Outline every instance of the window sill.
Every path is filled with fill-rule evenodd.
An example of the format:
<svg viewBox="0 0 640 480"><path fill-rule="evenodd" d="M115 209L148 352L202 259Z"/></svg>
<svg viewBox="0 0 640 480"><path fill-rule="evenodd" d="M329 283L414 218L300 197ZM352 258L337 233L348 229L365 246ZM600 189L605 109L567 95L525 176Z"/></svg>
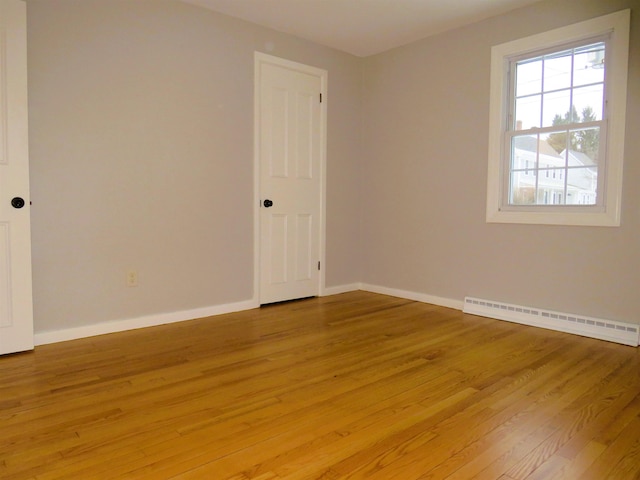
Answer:
<svg viewBox="0 0 640 480"><path fill-rule="evenodd" d="M620 226L620 217L617 211L615 212L583 212L577 213L573 212L551 211L512 211L495 210L491 211L487 211L486 219L487 223L504 223L523 224L546 225L587 226L614 227Z"/></svg>

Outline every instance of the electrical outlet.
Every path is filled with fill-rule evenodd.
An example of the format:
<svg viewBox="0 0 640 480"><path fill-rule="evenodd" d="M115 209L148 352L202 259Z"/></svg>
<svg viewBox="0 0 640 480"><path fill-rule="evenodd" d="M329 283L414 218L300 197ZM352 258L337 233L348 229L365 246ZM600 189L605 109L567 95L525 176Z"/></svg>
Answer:
<svg viewBox="0 0 640 480"><path fill-rule="evenodd" d="M137 271L133 270L128 270L126 278L126 282L128 287L133 287L138 286L138 275Z"/></svg>

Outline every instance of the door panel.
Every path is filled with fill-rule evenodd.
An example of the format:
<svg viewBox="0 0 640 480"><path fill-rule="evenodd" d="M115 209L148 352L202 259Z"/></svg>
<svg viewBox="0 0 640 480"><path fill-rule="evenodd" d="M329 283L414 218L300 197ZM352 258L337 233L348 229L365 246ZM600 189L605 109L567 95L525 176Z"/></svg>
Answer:
<svg viewBox="0 0 640 480"><path fill-rule="evenodd" d="M28 145L26 35L26 11L25 2L18 0L0 0L0 7L0 291L0 354L33 349L33 329L31 263ZM11 203L14 198L24 199L23 205Z"/></svg>
<svg viewBox="0 0 640 480"><path fill-rule="evenodd" d="M311 255L313 251L313 242L312 238L314 225L312 220L312 216L308 214L298 214L296 221L296 265L296 281L307 281L313 279L313 273L311 268L314 262L314 260Z"/></svg>
<svg viewBox="0 0 640 480"><path fill-rule="evenodd" d="M278 214L272 214L269 218L269 222L270 230L269 235L271 250L271 259L270 278L269 283L273 285L278 284L283 284L288 281L287 272L288 274L287 263L288 237L288 215Z"/></svg>
<svg viewBox="0 0 640 480"><path fill-rule="evenodd" d="M267 154L266 163L269 169L269 176L273 178L288 178L288 171L289 161L287 136L289 127L288 91L278 88L272 88L270 92L270 101L271 115L270 122L266 123L263 127L270 129L265 132L264 140L266 144L265 154Z"/></svg>
<svg viewBox="0 0 640 480"><path fill-rule="evenodd" d="M307 94L298 93L298 97L296 102L297 112L297 125L298 133L297 137L296 168L296 174L298 178L312 180L314 173L314 162L318 162L314 150L315 145L314 138L314 129L316 125L315 119L314 104L318 102L318 97Z"/></svg>
<svg viewBox="0 0 640 480"><path fill-rule="evenodd" d="M318 264L321 255L322 171L324 144L322 105L320 101L323 80L320 74L299 69L289 64L281 65L264 62L256 65L260 70L258 112L259 189L261 202L260 215L260 269L259 294L260 304L318 295L320 282ZM264 199L274 202L271 206L265 208Z"/></svg>

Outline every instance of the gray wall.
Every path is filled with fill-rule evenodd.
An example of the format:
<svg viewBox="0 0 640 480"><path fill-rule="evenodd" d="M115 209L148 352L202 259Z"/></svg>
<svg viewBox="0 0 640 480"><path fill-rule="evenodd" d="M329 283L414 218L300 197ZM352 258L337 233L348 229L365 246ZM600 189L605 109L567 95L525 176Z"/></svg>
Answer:
<svg viewBox="0 0 640 480"><path fill-rule="evenodd" d="M359 201L361 90L361 60L351 56L173 0L28 0L28 40L34 296L35 329L39 332L250 300L253 295L253 51L261 51L329 70L327 181L327 286L349 284L360 279ZM124 281L127 269L139 270L139 287L127 288Z"/></svg>
<svg viewBox="0 0 640 480"><path fill-rule="evenodd" d="M364 76L363 194L368 206L363 211L363 282L459 300L471 296L637 323L640 322L640 208L638 200L640 179L640 145L637 133L640 117L640 3L636 0L596 0L546 1L365 59ZM629 7L633 7L629 72L622 222L621 228L568 227L485 224L489 104L490 49L494 45Z"/></svg>
<svg viewBox="0 0 640 480"><path fill-rule="evenodd" d="M35 324L38 332L88 325L101 322L231 303L253 298L253 52L257 50L329 70L327 181L327 287L364 283L458 300L468 295L631 322L640 322L639 183L640 137L634 133L640 123L640 5L638 0L555 0L543 2L372 57L361 59L173 0L28 0L30 129ZM633 7L622 224L619 228L563 227L485 224L490 47L499 43L628 7ZM138 269L140 287L125 287L125 271Z"/></svg>

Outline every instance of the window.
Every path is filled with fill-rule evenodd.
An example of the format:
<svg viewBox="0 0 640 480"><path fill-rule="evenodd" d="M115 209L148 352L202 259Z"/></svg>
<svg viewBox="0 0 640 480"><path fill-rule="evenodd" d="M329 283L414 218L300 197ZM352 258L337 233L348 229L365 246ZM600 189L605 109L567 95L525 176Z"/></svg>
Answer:
<svg viewBox="0 0 640 480"><path fill-rule="evenodd" d="M491 65L491 97L487 207L487 222L616 226L620 224L620 210L625 121L629 24L630 11L626 10L493 47Z"/></svg>

